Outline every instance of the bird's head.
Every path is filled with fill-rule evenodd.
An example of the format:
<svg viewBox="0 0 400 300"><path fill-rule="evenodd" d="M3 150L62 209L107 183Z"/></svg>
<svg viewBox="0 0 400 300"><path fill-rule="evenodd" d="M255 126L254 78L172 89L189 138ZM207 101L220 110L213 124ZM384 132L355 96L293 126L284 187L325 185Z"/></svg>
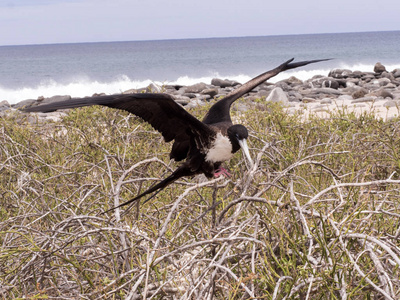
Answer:
<svg viewBox="0 0 400 300"><path fill-rule="evenodd" d="M246 127L242 125L238 124L232 126L228 128L227 133L229 138L232 145L232 152L234 153L238 151L241 148L247 159L250 165L250 169L253 165L253 162L250 156L249 149L247 144L248 132Z"/></svg>

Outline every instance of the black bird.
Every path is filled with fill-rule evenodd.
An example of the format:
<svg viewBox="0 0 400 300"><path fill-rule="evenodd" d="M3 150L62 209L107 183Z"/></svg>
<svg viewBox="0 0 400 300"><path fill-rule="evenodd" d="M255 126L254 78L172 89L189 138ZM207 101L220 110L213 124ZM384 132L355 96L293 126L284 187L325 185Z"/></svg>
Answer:
<svg viewBox="0 0 400 300"><path fill-rule="evenodd" d="M115 208L127 205L149 194L155 192L146 202L152 198L165 187L182 177L203 174L208 178L226 173L225 169L221 168L221 163L228 160L241 148L252 167L252 163L246 141L248 134L247 128L239 124L233 125L230 115L230 108L233 102L265 81L283 71L318 62L328 60L326 59L305 61L294 63L290 59L276 68L257 76L233 91L212 106L202 121L199 120L186 111L183 107L176 103L170 95L164 94L147 93L110 95L85 98L78 98L44 105L40 105L23 109L26 112L49 112L61 109L72 108L95 105L101 105L127 111L141 118L162 134L166 142L174 141L170 154L170 158L176 161L186 160L169 176L134 198L121 204Z"/></svg>

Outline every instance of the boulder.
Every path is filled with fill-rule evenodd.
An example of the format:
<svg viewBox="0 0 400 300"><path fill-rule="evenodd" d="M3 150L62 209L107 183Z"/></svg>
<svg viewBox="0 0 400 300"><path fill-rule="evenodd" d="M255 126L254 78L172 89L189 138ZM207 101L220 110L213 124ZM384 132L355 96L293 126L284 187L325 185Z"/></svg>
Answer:
<svg viewBox="0 0 400 300"><path fill-rule="evenodd" d="M370 96L375 96L383 98L389 98L393 99L394 98L393 94L384 88L380 88L380 89L374 91L368 94Z"/></svg>
<svg viewBox="0 0 400 300"><path fill-rule="evenodd" d="M383 65L379 62L377 62L374 67L374 72L377 73L382 73L386 71L386 69L384 65Z"/></svg>
<svg viewBox="0 0 400 300"><path fill-rule="evenodd" d="M363 88L359 88L359 89L352 93L351 95L353 99L356 99L364 97L368 92L369 91Z"/></svg>
<svg viewBox="0 0 400 300"><path fill-rule="evenodd" d="M391 81L390 79L386 78L378 78L380 79L373 80L372 83L376 85L383 86L384 86L390 83Z"/></svg>
<svg viewBox="0 0 400 300"><path fill-rule="evenodd" d="M330 98L323 98L320 102L320 104L331 104L332 103L332 99Z"/></svg>
<svg viewBox="0 0 400 300"><path fill-rule="evenodd" d="M0 112L7 110L9 110L11 107L9 103L7 102L9 101L3 100L5 101L1 101L0 104Z"/></svg>
<svg viewBox="0 0 400 300"><path fill-rule="evenodd" d="M318 89L313 89L313 92L316 93L321 94L336 95L340 95L344 94L340 91L332 88L316 88Z"/></svg>
<svg viewBox="0 0 400 300"><path fill-rule="evenodd" d="M388 108L393 107L400 108L400 100L390 100L386 102L383 105L383 106Z"/></svg>
<svg viewBox="0 0 400 300"><path fill-rule="evenodd" d="M146 88L146 92L149 93L160 93L161 91L161 87L158 85L154 83L150 83Z"/></svg>
<svg viewBox="0 0 400 300"><path fill-rule="evenodd" d="M284 91L286 92L292 89L291 88L285 81L280 81L276 83L275 86L280 88Z"/></svg>
<svg viewBox="0 0 400 300"><path fill-rule="evenodd" d="M297 102L301 101L303 97L302 96L300 93L292 90L288 92L289 101L292 102Z"/></svg>
<svg viewBox="0 0 400 300"><path fill-rule="evenodd" d="M323 81L322 86L330 88L337 89L339 88L339 82L335 80L327 78L327 79Z"/></svg>
<svg viewBox="0 0 400 300"><path fill-rule="evenodd" d="M352 73L352 71L347 69L334 69L329 72L328 77L339 78L345 78L349 77Z"/></svg>
<svg viewBox="0 0 400 300"><path fill-rule="evenodd" d="M207 85L205 83L201 82L202 83L193 84L195 85L188 86L185 88L184 88L186 93L199 93L206 89L207 87Z"/></svg>
<svg viewBox="0 0 400 300"><path fill-rule="evenodd" d="M377 97L371 96L366 96L368 97L364 97L356 99L351 101L352 105L354 103L359 103L374 102L376 98Z"/></svg>
<svg viewBox="0 0 400 300"><path fill-rule="evenodd" d="M181 96L174 96L175 103L176 101L177 103L182 105L183 106L184 106L190 103L190 101L191 101L189 97Z"/></svg>
<svg viewBox="0 0 400 300"><path fill-rule="evenodd" d="M37 101L41 104L40 105L44 104L48 104L56 102L65 101L72 99L70 95L57 95L48 98L44 98L44 99L40 101L39 100Z"/></svg>
<svg viewBox="0 0 400 300"><path fill-rule="evenodd" d="M231 87L235 86L239 84L238 82L226 79L213 78L211 82L212 85L224 88L227 87Z"/></svg>
<svg viewBox="0 0 400 300"><path fill-rule="evenodd" d="M275 87L277 88L274 88L266 99L266 101L276 102L287 103L289 102L288 98L286 94L280 87Z"/></svg>
<svg viewBox="0 0 400 300"><path fill-rule="evenodd" d="M292 76L287 79L286 80L287 83L293 86L294 85L299 85L303 84L303 81L299 79L294 76Z"/></svg>
<svg viewBox="0 0 400 300"><path fill-rule="evenodd" d="M340 88L339 87L339 81L332 77L317 77L319 78L315 78L310 81L309 82L311 87L316 88L326 87L336 89Z"/></svg>
<svg viewBox="0 0 400 300"><path fill-rule="evenodd" d="M391 80L389 81L395 80L395 78L392 73L387 72L383 72L381 75L382 78L385 78Z"/></svg>
<svg viewBox="0 0 400 300"><path fill-rule="evenodd" d="M399 78L400 76L400 68L396 69L392 72L394 77L397 78Z"/></svg>
<svg viewBox="0 0 400 300"><path fill-rule="evenodd" d="M28 107L32 106L32 105L37 103L37 100L31 99L26 99L28 100L24 100L12 105L13 108L17 109L25 107Z"/></svg>
<svg viewBox="0 0 400 300"><path fill-rule="evenodd" d="M204 89L201 93L201 94L208 95L212 98L216 96L218 93L218 89L216 88L213 88L209 89Z"/></svg>

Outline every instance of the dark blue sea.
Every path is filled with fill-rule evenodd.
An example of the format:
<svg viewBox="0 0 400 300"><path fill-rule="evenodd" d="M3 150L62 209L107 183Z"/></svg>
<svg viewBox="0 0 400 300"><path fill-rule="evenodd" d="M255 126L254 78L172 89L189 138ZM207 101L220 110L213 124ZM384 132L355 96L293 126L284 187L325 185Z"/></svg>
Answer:
<svg viewBox="0 0 400 300"><path fill-rule="evenodd" d="M400 31L384 32L348 33L220 38L172 40L61 44L14 46L0 46L0 101L7 100L12 104L25 99L35 99L40 96L69 95L76 97L92 95L94 93L117 93L128 89L144 87L153 82L160 84L169 84L173 83L185 85L201 82L210 83L213 77L233 79L243 83L253 77L276 66L294 56L297 61L324 58L335 58L331 61L315 64L295 70L282 73L271 81L277 81L293 75L304 80L318 74L327 75L330 70L336 68L346 68L363 71L372 71L375 63L379 61L384 64L389 71L400 67Z"/></svg>

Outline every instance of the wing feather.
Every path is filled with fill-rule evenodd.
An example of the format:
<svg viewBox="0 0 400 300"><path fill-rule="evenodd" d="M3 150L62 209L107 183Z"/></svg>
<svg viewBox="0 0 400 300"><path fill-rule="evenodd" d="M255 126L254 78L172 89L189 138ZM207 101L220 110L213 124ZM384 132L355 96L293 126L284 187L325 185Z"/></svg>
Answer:
<svg viewBox="0 0 400 300"><path fill-rule="evenodd" d="M170 95L165 94L143 93L138 94L122 94L99 96L84 98L75 98L70 100L35 106L23 109L23 111L30 112L50 112L55 110L95 105L100 105L127 111L139 117L150 124L151 126L162 134L166 142L174 141L180 143L192 137L196 139L213 134L213 130L186 111L183 107L176 103Z"/></svg>

